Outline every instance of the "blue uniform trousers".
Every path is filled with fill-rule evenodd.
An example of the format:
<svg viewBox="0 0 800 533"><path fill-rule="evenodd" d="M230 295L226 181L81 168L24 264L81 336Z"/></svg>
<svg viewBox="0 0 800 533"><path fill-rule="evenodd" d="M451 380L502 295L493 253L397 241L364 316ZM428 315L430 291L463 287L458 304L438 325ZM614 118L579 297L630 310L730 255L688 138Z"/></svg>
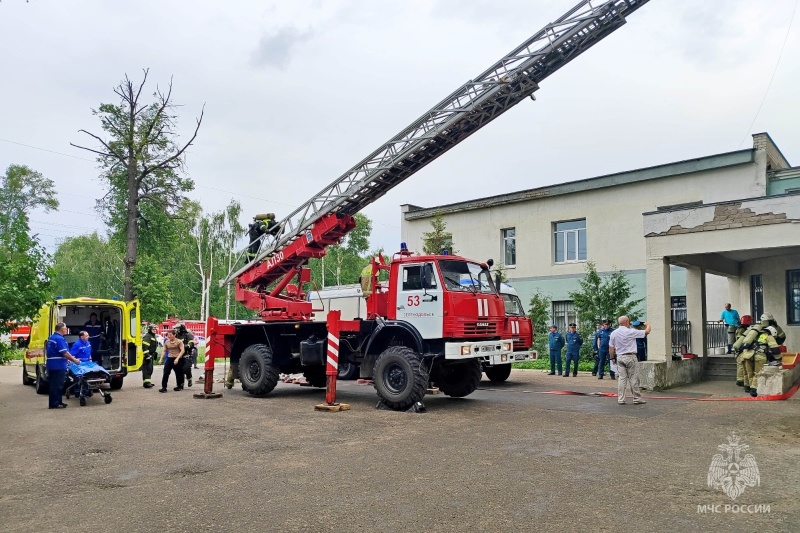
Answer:
<svg viewBox="0 0 800 533"><path fill-rule="evenodd" d="M550 372L555 373L562 374L562 365L561 350L549 350L550 362ZM555 371L557 367L557 372Z"/></svg>
<svg viewBox="0 0 800 533"><path fill-rule="evenodd" d="M606 366L609 361L609 353L608 349L599 349L598 352L597 368L598 370L598 377L603 377L605 370Z"/></svg>
<svg viewBox="0 0 800 533"><path fill-rule="evenodd" d="M62 395L64 383L66 375L66 370L47 370L49 390L49 407L53 408L58 406L62 403Z"/></svg>
<svg viewBox="0 0 800 533"><path fill-rule="evenodd" d="M567 351L566 358L566 365L565 374L569 374L570 370L570 363L574 361L574 369L573 373L577 375L578 369L579 352L571 353Z"/></svg>

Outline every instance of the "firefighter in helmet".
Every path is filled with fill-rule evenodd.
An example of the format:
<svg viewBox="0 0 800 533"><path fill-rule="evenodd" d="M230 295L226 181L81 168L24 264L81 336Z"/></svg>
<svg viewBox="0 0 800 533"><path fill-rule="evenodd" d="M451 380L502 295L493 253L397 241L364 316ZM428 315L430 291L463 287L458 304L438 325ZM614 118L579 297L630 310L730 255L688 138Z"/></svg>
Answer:
<svg viewBox="0 0 800 533"><path fill-rule="evenodd" d="M739 326L735 332L735 340L734 345L743 337L744 337L748 329L752 324L752 317L749 315L742 315ZM741 354L734 351L737 365L736 382L737 386L744 386L745 374L742 362L739 356Z"/></svg>
<svg viewBox="0 0 800 533"><path fill-rule="evenodd" d="M149 324L145 333L142 337L142 344L144 355L144 360L141 368L144 388L151 388L154 386L151 380L154 362L157 354L158 342L156 338L157 324Z"/></svg>
<svg viewBox="0 0 800 533"><path fill-rule="evenodd" d="M775 339L779 346L785 343L786 336L785 332L779 326L771 313L763 313L760 318L760 323L763 328L771 326L776 329Z"/></svg>
<svg viewBox="0 0 800 533"><path fill-rule="evenodd" d="M193 332L189 331L184 323L179 323L176 327L176 337L183 342L185 352L185 356L183 358L183 364L181 369L186 378L188 387L192 387L192 366L196 363L197 357L197 350L195 345Z"/></svg>
<svg viewBox="0 0 800 533"><path fill-rule="evenodd" d="M268 213L264 214L257 214L248 228L249 244L247 256L247 262L253 261L258 254L260 248L263 241L262 236L269 234L275 236L280 229L275 219L275 213Z"/></svg>
<svg viewBox="0 0 800 533"><path fill-rule="evenodd" d="M780 348L775 339L778 330L773 326L762 327L754 343L745 345L741 355L743 362L746 377L745 386L745 392L749 392L752 397L757 397L757 379L758 375L765 364L779 356L780 352Z"/></svg>

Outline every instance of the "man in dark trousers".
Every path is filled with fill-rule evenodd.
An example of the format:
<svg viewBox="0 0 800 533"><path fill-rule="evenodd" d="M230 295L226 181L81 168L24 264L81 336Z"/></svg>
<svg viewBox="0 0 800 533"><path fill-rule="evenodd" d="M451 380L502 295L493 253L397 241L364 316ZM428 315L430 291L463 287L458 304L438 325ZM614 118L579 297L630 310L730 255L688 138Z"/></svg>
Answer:
<svg viewBox="0 0 800 533"><path fill-rule="evenodd" d="M182 370L186 378L188 387L192 387L192 367L197 357L197 352L195 346L193 333L186 328L185 324L181 323L176 326L176 338L182 341L184 347L185 353L180 369Z"/></svg>
<svg viewBox="0 0 800 533"><path fill-rule="evenodd" d="M557 325L553 324L550 328L550 332L548 336L548 342L550 361L550 371L548 375L555 375L557 366L558 375L562 375L562 365L561 352L565 344L564 338L557 330Z"/></svg>
<svg viewBox="0 0 800 533"><path fill-rule="evenodd" d="M576 323L570 323L568 331L566 335L566 344L567 348L566 353L566 369L564 373L564 377L568 377L570 373L570 365L571 361L574 361L573 377L577 377L580 348L583 344L583 340L580 334L576 330Z"/></svg>
<svg viewBox="0 0 800 533"><path fill-rule="evenodd" d="M80 364L80 360L69 353L69 348L64 336L68 333L68 329L65 323L60 322L55 325L55 332L47 339L46 346L46 366L49 390L49 409L55 409L66 408L67 404L63 403L62 396L67 369L68 362L70 361L76 364Z"/></svg>
<svg viewBox="0 0 800 533"><path fill-rule="evenodd" d="M610 362L609 355L609 340L612 332L609 320L603 320L602 329L597 332L598 364L598 379L603 379L606 365ZM614 373L611 373L611 378L614 379Z"/></svg>
<svg viewBox="0 0 800 533"><path fill-rule="evenodd" d="M147 331L142 338L142 344L144 355L144 360L141 368L144 388L151 388L154 386L151 380L155 358L157 354L158 342L156 337L157 327L156 323L147 325Z"/></svg>
<svg viewBox="0 0 800 533"><path fill-rule="evenodd" d="M639 362L646 361L647 359L647 337L640 338L636 338L637 352L637 358ZM631 323L631 327L635 329L644 329L642 321L637 320Z"/></svg>

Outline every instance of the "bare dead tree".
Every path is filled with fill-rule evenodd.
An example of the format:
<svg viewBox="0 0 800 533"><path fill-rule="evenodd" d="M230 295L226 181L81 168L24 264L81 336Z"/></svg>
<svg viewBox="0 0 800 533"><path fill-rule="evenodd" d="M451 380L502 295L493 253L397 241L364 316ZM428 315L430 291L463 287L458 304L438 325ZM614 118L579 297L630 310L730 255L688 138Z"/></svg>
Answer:
<svg viewBox="0 0 800 533"><path fill-rule="evenodd" d="M125 218L117 217L120 225L124 224L125 244L125 274L124 295L126 299L134 299L131 274L136 264L139 241L139 222L148 223L142 215L141 204L147 204L170 217L177 214L175 199L182 199L182 193L194 188L191 180L180 176L185 170L185 153L196 139L204 114L204 106L191 136L187 143L177 144L176 106L172 99L172 78L165 92L156 87L151 103L142 102L142 95L148 76L148 69L144 69L142 83L136 84L127 77L113 90L119 98L119 104L102 104L92 113L99 117L106 138L83 129L79 130L97 142L99 146L93 147L71 144L97 155L110 186L109 195L118 195L120 209L124 204Z"/></svg>

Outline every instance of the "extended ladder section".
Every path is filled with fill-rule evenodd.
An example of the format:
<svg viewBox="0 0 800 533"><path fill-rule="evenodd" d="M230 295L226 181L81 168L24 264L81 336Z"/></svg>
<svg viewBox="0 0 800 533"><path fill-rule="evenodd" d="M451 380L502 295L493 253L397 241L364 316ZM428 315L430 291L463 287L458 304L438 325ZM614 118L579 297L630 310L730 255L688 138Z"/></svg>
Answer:
<svg viewBox="0 0 800 533"><path fill-rule="evenodd" d="M648 0L584 0L556 21L548 25L474 79L466 83L405 129L313 197L280 222L283 230L275 237L265 236L255 262L227 275L224 284L246 273L240 280L240 285L264 287L275 282L289 271L303 264L311 256L322 256L325 250L305 250L306 240L315 224L326 219L339 239L349 230L330 223L332 214L344 215L347 219L378 199L403 181L538 89L539 83L624 24L628 15L646 4ZM319 229L314 232L315 241L306 244L318 248L336 241ZM267 256L269 261L257 264Z"/></svg>

